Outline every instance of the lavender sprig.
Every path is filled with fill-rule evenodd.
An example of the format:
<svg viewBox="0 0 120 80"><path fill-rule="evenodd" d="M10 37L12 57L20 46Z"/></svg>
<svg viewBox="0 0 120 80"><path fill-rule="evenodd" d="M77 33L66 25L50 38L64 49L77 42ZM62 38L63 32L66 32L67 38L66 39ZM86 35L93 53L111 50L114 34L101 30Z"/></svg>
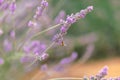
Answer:
<svg viewBox="0 0 120 80"><path fill-rule="evenodd" d="M71 14L69 17L68 15L65 21L63 20L61 20L62 25L60 31L61 32L57 34L53 37L53 41L61 45L64 45L63 40L63 36L67 34L67 32L71 25L80 19L85 17L87 13L91 12L93 10L93 6L90 6L86 8L87 9L82 10L79 12L75 14Z"/></svg>

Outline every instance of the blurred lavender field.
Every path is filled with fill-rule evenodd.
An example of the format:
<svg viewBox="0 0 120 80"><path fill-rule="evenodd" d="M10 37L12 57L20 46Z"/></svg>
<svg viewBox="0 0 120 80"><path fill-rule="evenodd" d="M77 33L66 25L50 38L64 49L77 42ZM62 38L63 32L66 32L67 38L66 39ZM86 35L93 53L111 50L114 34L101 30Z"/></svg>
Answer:
<svg viewBox="0 0 120 80"><path fill-rule="evenodd" d="M120 79L119 67L120 45L120 29L119 24L120 18L119 14L120 12L119 8L120 8L120 0L75 0L77 1L69 0L12 0L0 0L0 57L0 80L47 80L53 78L66 77L70 77L85 78L85 76L90 76L94 75L94 79L89 78L88 80L95 80L97 77L97 80L101 80L104 76L108 75L107 79L114 80L109 78L114 77L118 80ZM108 69L103 67L108 65L110 73L107 73ZM96 65L96 69L92 66ZM100 68L104 68L100 71L99 73ZM76 69L74 72L74 68Z"/></svg>

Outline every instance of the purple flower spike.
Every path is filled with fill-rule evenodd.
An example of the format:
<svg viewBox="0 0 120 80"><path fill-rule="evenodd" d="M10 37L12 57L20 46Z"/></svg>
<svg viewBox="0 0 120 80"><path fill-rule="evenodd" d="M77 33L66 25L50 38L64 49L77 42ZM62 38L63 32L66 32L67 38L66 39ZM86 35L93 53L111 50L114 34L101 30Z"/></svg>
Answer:
<svg viewBox="0 0 120 80"><path fill-rule="evenodd" d="M76 20L73 15L69 16L68 16L66 20L66 21L68 24L72 24L76 22Z"/></svg>
<svg viewBox="0 0 120 80"><path fill-rule="evenodd" d="M16 8L16 4L14 0L10 5L9 8L12 13L14 13L14 12Z"/></svg>
<svg viewBox="0 0 120 80"><path fill-rule="evenodd" d="M78 56L77 52L73 52L71 55L71 59L74 60L78 57Z"/></svg>
<svg viewBox="0 0 120 80"><path fill-rule="evenodd" d="M48 2L46 0L42 0L41 5L42 6L47 7L48 6Z"/></svg>
<svg viewBox="0 0 120 80"><path fill-rule="evenodd" d="M39 7L38 5L36 13L34 16L35 19L39 19L39 18L42 14L44 9L48 6L48 2L46 0L42 0L41 2L41 6Z"/></svg>
<svg viewBox="0 0 120 80"><path fill-rule="evenodd" d="M4 61L1 57L0 60L0 65L4 64Z"/></svg>
<svg viewBox="0 0 120 80"><path fill-rule="evenodd" d="M96 78L99 80L106 76L108 73L108 67L106 66L102 68L99 72L100 73L96 75Z"/></svg>
<svg viewBox="0 0 120 80"><path fill-rule="evenodd" d="M73 23L74 23L78 20L85 17L87 13L91 12L93 10L93 6L90 6L86 8L87 9L82 10L79 12L75 14L71 14L69 17L68 15L65 21L63 20L62 19L60 23L62 24L62 28L61 26L59 37L58 37L54 40L56 43L60 42L58 41L63 39L59 39L64 37L62 36L66 35L67 31ZM60 36L61 34L61 37ZM64 41L62 41L62 42L63 42Z"/></svg>
<svg viewBox="0 0 120 80"><path fill-rule="evenodd" d="M0 5L3 5L1 4L5 1L4 0L0 0Z"/></svg>
<svg viewBox="0 0 120 80"><path fill-rule="evenodd" d="M66 33L67 32L67 28L63 26L62 26L60 30L62 33Z"/></svg>

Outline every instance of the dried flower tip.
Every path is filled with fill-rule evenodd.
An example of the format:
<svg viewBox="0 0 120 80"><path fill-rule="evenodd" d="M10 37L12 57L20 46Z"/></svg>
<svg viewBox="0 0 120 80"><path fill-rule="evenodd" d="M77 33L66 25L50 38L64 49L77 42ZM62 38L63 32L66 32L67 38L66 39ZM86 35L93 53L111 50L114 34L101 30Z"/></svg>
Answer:
<svg viewBox="0 0 120 80"><path fill-rule="evenodd" d="M88 12L91 12L93 10L93 6L88 6L87 8Z"/></svg>

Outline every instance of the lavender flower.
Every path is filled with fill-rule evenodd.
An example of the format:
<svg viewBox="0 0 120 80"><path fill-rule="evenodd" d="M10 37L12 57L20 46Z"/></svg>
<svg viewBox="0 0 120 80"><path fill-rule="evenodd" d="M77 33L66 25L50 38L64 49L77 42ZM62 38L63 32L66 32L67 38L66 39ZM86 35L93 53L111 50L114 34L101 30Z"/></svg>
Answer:
<svg viewBox="0 0 120 80"><path fill-rule="evenodd" d="M37 26L37 23L32 21L29 21L28 24L29 27L33 28Z"/></svg>
<svg viewBox="0 0 120 80"><path fill-rule="evenodd" d="M4 0L0 0L0 5L3 5L1 4L5 1Z"/></svg>
<svg viewBox="0 0 120 80"><path fill-rule="evenodd" d="M7 10L9 8L9 4L10 3L6 2L2 5L1 9L2 7L2 10Z"/></svg>
<svg viewBox="0 0 120 80"><path fill-rule="evenodd" d="M42 0L41 2L41 6L36 8L38 9L37 10L35 15L34 16L35 19L38 19L42 14L44 9L48 6L48 2L46 0Z"/></svg>
<svg viewBox="0 0 120 80"><path fill-rule="evenodd" d="M106 66L102 68L96 76L97 80L100 80L108 74L108 67Z"/></svg>
<svg viewBox="0 0 120 80"><path fill-rule="evenodd" d="M15 37L15 31L13 29L10 33L10 37L14 39Z"/></svg>
<svg viewBox="0 0 120 80"><path fill-rule="evenodd" d="M61 24L62 24L60 31L60 33L55 35L53 38L53 41L59 44L60 44L60 41L62 45L63 41L62 40L64 39L62 39L65 34L66 36L67 31L71 25L77 21L78 20L85 17L87 13L91 12L93 10L93 6L90 6L86 8L87 9L82 10L74 15L75 14L71 14L69 17L68 15L65 21L63 20L61 20ZM57 36L57 37L56 38L56 36Z"/></svg>
<svg viewBox="0 0 120 80"><path fill-rule="evenodd" d="M40 54L46 49L46 45L44 43L40 43L40 42L36 40L36 41L29 42L29 44L24 46L23 51L24 49L24 52L28 53L32 53L36 54L36 53Z"/></svg>
<svg viewBox="0 0 120 80"><path fill-rule="evenodd" d="M58 15L55 19L55 23L57 24L60 23L60 20L63 19L63 21L66 15L65 11L61 10L63 11L60 11Z"/></svg>
<svg viewBox="0 0 120 80"><path fill-rule="evenodd" d="M10 5L9 8L12 13L14 13L14 12L16 8L16 4L14 0Z"/></svg>
<svg viewBox="0 0 120 80"><path fill-rule="evenodd" d="M65 65L63 64L69 64L73 62L77 57L78 56L76 52L73 52L70 57L63 58L60 62L59 64Z"/></svg>

